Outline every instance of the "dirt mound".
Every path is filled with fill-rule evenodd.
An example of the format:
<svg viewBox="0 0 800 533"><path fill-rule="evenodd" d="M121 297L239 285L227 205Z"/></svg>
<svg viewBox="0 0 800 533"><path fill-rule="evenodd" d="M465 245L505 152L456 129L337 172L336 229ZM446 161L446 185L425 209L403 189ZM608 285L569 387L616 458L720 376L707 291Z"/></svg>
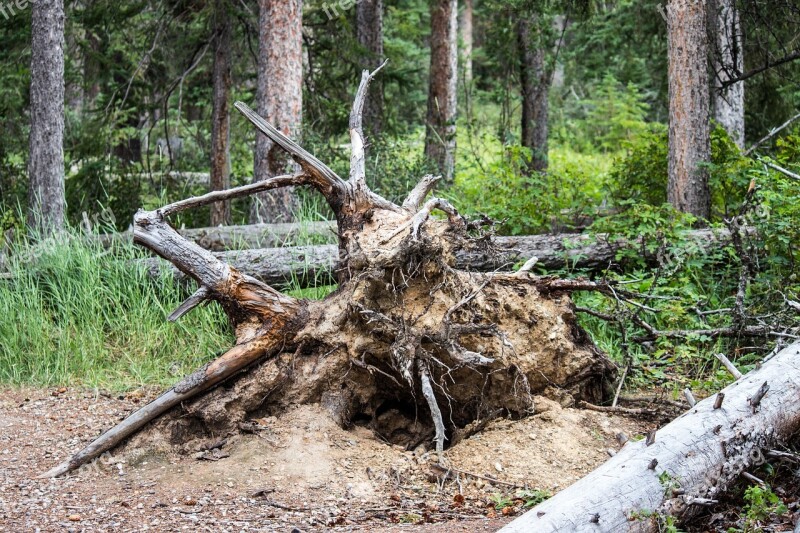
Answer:
<svg viewBox="0 0 800 533"><path fill-rule="evenodd" d="M497 529L502 515L495 505L524 486L556 492L604 461L609 448L617 449L615 434L623 430L629 437L645 432L649 424L617 416L562 407L553 402L536 397L539 414L520 420L496 420L444 452L449 474L433 466L435 457L422 446L412 451L380 441L369 428L357 426L345 431L331 420L326 409L318 405L299 406L279 416L254 420L250 432L226 439L222 436L195 443L181 454L167 454L128 447L124 452L105 456L66 479L46 480L32 479L148 399L137 393L120 398L79 391L21 390L0 392L0 524L10 530L95 530L111 527L121 530L148 528L159 531L201 526L217 530L234 527L238 530L287 530L287 525L308 531L343 526L373 531L396 524L425 523L426 532L433 522L450 531L463 521L466 530Z"/></svg>

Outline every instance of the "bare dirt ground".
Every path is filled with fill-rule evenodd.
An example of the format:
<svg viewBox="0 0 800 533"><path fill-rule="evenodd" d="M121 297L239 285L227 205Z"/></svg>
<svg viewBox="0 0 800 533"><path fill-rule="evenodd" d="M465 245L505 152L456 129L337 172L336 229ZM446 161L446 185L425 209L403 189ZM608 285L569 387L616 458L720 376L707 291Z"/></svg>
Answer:
<svg viewBox="0 0 800 533"><path fill-rule="evenodd" d="M214 439L185 456L149 455L132 450L105 456L66 479L40 480L36 476L64 459L152 397L154 391L115 396L92 391L57 389L18 389L0 391L0 530L9 531L398 531L495 531L523 509L523 500L513 498L523 487L558 492L607 459L609 450L619 448L615 434L642 435L652 423L604 413L566 408L537 397L537 415L521 420L497 420L445 452L448 474L433 466L435 459L421 448L411 452L382 442L367 428L340 429L316 406L301 406L280 417L255 420L252 434ZM501 496L515 500L503 513L495 508Z"/></svg>

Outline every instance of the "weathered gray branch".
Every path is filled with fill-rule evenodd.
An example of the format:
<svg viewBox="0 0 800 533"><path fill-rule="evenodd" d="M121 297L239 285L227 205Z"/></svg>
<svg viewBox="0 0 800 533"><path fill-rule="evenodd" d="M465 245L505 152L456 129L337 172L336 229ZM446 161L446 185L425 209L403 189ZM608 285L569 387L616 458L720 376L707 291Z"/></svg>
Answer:
<svg viewBox="0 0 800 533"><path fill-rule="evenodd" d="M336 242L336 221L320 221L318 222L261 224L196 228L182 228L176 229L180 235L195 242L207 250L216 251L281 247L285 245L294 245L301 239L312 239L317 242ZM115 243L132 242L132 231L99 235L97 238L106 248Z"/></svg>
<svg viewBox="0 0 800 533"><path fill-rule="evenodd" d="M386 64L389 60L384 60L382 64L371 73L367 70L363 71L361 81L356 94L350 116L349 125L349 131L351 142L351 153L350 176L351 186L356 187L365 187L366 170L365 165L366 160L365 151L366 139L363 130L363 110L366 99L369 86L371 81Z"/></svg>

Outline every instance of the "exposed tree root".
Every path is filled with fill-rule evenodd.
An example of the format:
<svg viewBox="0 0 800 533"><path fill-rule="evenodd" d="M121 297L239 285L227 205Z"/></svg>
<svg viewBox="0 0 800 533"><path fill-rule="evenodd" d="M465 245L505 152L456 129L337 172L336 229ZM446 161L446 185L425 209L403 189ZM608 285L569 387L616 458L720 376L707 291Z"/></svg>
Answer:
<svg viewBox="0 0 800 533"><path fill-rule="evenodd" d="M160 255L198 283L199 289L169 317L176 320L207 299L219 302L227 314L236 336L236 346L109 431L46 476L61 475L113 448L154 419L150 428L128 441L128 449L189 446L194 439L236 433L252 419L301 403L320 402L342 426L363 422L388 441L413 447L432 438L439 453L458 428L496 414L521 417L534 411L533 394L545 394L569 404L576 399L597 403L607 396L616 368L590 341L577 324L568 292L575 290L610 290L600 282L537 277L529 273L475 273L456 268L457 253L477 247L491 247L491 241L444 199L424 200L438 178L425 176L400 207L371 192L365 182L361 108L372 74L364 72L349 123L353 154L348 182L239 102L236 107L261 131L293 156L302 172L181 201L152 212L139 212L134 219L134 240ZM217 257L175 232L165 218L185 209L283 186L311 186L323 195L337 217L340 259L336 272L339 288L322 301L302 301L290 297L220 261ZM445 212L447 219L432 218L435 211Z"/></svg>

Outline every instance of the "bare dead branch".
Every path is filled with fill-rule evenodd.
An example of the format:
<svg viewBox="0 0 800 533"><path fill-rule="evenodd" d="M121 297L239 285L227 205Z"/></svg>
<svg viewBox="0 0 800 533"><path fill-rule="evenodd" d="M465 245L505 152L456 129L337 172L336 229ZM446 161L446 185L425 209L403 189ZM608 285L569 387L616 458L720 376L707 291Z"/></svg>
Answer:
<svg viewBox="0 0 800 533"><path fill-rule="evenodd" d="M251 195L256 193L278 188L305 184L306 174L304 173L278 176L269 179L246 185L218 191L213 191L203 195L182 200L163 207L159 211L166 217L185 210L235 198Z"/></svg>
<svg viewBox="0 0 800 533"><path fill-rule="evenodd" d="M210 292L206 287L201 287L186 300L172 313L168 316L167 320L171 322L175 322L196 307L208 299Z"/></svg>
<svg viewBox="0 0 800 533"><path fill-rule="evenodd" d="M734 84L752 77L772 68L800 59L800 50L796 50L774 61L768 61L763 65L724 81L721 83L720 88L723 90Z"/></svg>
<svg viewBox="0 0 800 533"><path fill-rule="evenodd" d="M435 427L436 450L440 457L443 450L443 446L445 438L445 428L442 417L441 411L436 400L433 389L431 384L430 373L426 362L419 359L417 360L418 372L420 377L422 390L424 396L428 404Z"/></svg>
<svg viewBox="0 0 800 533"><path fill-rule="evenodd" d="M758 160L768 167L790 178L795 180L800 181L800 175L799 175L780 166L773 163L767 161L761 158Z"/></svg>
<svg viewBox="0 0 800 533"><path fill-rule="evenodd" d="M351 142L351 155L350 174L349 178L352 186L356 188L365 188L365 149L366 139L363 130L363 111L370 83L379 72L387 63L387 59L371 73L367 70L363 70L361 81L356 94L350 116L349 125L349 131Z"/></svg>
<svg viewBox="0 0 800 533"><path fill-rule="evenodd" d="M636 416L656 414L654 410L650 409L632 408L628 408L616 406L615 407L594 405L584 401L580 401L577 405L584 409L600 412L624 414Z"/></svg>
<svg viewBox="0 0 800 533"><path fill-rule="evenodd" d="M417 185L412 190L408 195L403 204L402 207L411 213L415 213L419 210L427 196L434 187L436 183L443 178L440 176L434 176L429 174L423 177Z"/></svg>
<svg viewBox="0 0 800 533"><path fill-rule="evenodd" d="M451 224L455 226L465 224L464 219L459 215L457 210L446 200L439 198L433 198L424 204L422 208L414 217L412 221L412 236L415 240L419 239L420 228L429 217L433 210L437 209L447 214Z"/></svg>
<svg viewBox="0 0 800 533"><path fill-rule="evenodd" d="M296 162L310 175L312 184L329 200L342 195L344 181L332 170L312 154L304 149L260 116L243 102L237 102L233 105L260 131L291 155Z"/></svg>
<svg viewBox="0 0 800 533"><path fill-rule="evenodd" d="M94 459L115 446L151 421L175 406L218 384L238 371L259 359L267 353L282 345L284 339L280 336L275 336L270 344L264 337L246 344L237 345L210 364L187 377L180 383L147 405L127 417L119 424L96 439L90 444L68 460L38 477L42 478L53 478L67 473Z"/></svg>
<svg viewBox="0 0 800 533"><path fill-rule="evenodd" d="M714 355L723 365L733 377L737 380L741 378L742 374L736 367L723 353L718 353Z"/></svg>
<svg viewBox="0 0 800 533"><path fill-rule="evenodd" d="M800 118L800 113L798 113L783 124L773 129L765 136L746 150L743 154L744 156L748 156L757 148L765 142L769 140L790 125L795 121Z"/></svg>

